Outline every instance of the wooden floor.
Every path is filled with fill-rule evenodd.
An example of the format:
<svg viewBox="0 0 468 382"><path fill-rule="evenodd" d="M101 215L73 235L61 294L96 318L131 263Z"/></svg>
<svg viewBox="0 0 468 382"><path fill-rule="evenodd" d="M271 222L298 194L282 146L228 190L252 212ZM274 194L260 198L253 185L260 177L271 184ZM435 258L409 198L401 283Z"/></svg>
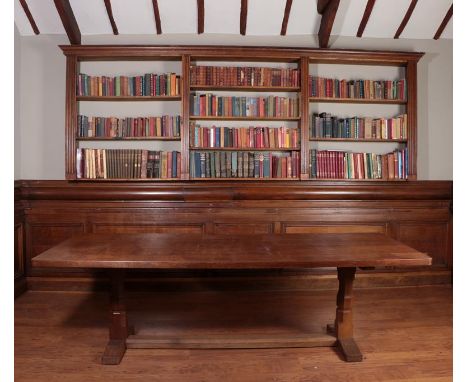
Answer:
<svg viewBox="0 0 468 382"><path fill-rule="evenodd" d="M100 356L107 340L107 296L103 294L91 294L74 292L27 292L15 301L15 381L88 381L191 381L256 381L314 381L325 382L404 381L452 381L452 289L448 286L421 287L362 289L355 291L355 337L365 356L363 363L347 363L340 360L333 348L236 350L179 350L129 349L119 366L101 366ZM130 293L128 307L137 330L154 324L160 334L250 333L302 333L322 327L333 320L335 291L255 292L214 292L186 292L143 294Z"/></svg>

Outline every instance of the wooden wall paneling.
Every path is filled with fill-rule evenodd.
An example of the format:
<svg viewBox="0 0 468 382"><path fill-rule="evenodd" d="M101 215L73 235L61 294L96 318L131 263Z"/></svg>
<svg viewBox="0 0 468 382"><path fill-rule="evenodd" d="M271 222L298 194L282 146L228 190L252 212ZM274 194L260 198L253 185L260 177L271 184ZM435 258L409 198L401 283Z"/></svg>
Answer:
<svg viewBox="0 0 468 382"><path fill-rule="evenodd" d="M366 183L346 186L328 182L303 182L297 186L285 183L271 185L243 183L233 185L232 183L210 185L200 182L173 184L80 184L63 181L22 181L17 193L25 212L25 251L27 260L36 254L78 232L167 232L175 230L223 234L234 232L281 233L321 231L370 231L385 232L435 256L435 266L431 269L419 270L412 274L402 270L391 270L396 273L393 283L429 283L450 282L450 262L451 182L406 182L402 185ZM47 270L27 269L28 287L41 288L89 289L103 284L102 275L91 272L80 271L73 273ZM279 283L284 287L301 287L319 282L315 273L307 272L298 281L290 274ZM380 270L360 279L363 285L392 285L392 277ZM156 280L150 282L151 276L132 275L134 285L163 285L172 289L169 274L166 281ZM263 285L275 285L273 274L259 273L260 281L253 274L244 286ZM239 273L235 282L220 275L206 284L222 288L223 280L231 287L243 277ZM200 285L198 276L187 271L185 287ZM329 281L322 280L324 286Z"/></svg>
<svg viewBox="0 0 468 382"><path fill-rule="evenodd" d="M331 225L327 224L318 224L314 225L310 224L287 222L289 223L284 224L284 232L287 233L356 233L378 233L387 234L387 223L379 224L371 224L367 225L355 224L337 224Z"/></svg>
<svg viewBox="0 0 468 382"><path fill-rule="evenodd" d="M98 223L94 223L92 227L92 232L95 233L165 233L204 233L204 225L200 224L199 225L195 224L191 225L190 224L182 225L173 224L157 225L150 225L140 224L138 225L122 224Z"/></svg>
<svg viewBox="0 0 468 382"><path fill-rule="evenodd" d="M15 181L14 186L14 254L13 252L14 259L14 294L16 298L27 290L27 285L25 275L25 246L24 223L24 205L20 197L20 187L21 183L19 181Z"/></svg>
<svg viewBox="0 0 468 382"><path fill-rule="evenodd" d="M399 226L398 239L404 243L411 246L420 251L427 253L432 257L434 266L448 266L450 254L448 253L449 247L449 222L421 222L405 223L400 223Z"/></svg>
<svg viewBox="0 0 468 382"><path fill-rule="evenodd" d="M78 72L78 61L76 55L71 54L66 56L66 75L67 79L66 84L66 91L65 130L65 169L66 173L65 175L66 179L71 180L76 179L76 154L77 144L75 139L77 132L77 122L76 117L77 113L76 92L76 80Z"/></svg>
<svg viewBox="0 0 468 382"><path fill-rule="evenodd" d="M14 228L14 292L15 298L24 293L27 289L25 274L25 259L24 236L24 227L22 222L18 223L15 223Z"/></svg>
<svg viewBox="0 0 468 382"><path fill-rule="evenodd" d="M263 222L239 224L233 223L226 222L222 223L213 223L214 228L213 233L216 234L226 235L233 234L270 234L274 233L274 223L267 223Z"/></svg>
<svg viewBox="0 0 468 382"><path fill-rule="evenodd" d="M50 221L50 222L45 221L42 223L31 223L26 219L25 229L26 233L26 251L25 272L27 276L31 276L35 274L39 274L43 271L34 270L31 266L31 259L35 256L68 238L69 238L77 234L85 233L84 222L59 222L60 216L57 216L55 222ZM59 270L58 273L64 272L63 270Z"/></svg>
<svg viewBox="0 0 468 382"><path fill-rule="evenodd" d="M15 280L24 276L24 246L23 242L24 240L23 227L23 223L15 223L14 228L14 274Z"/></svg>
<svg viewBox="0 0 468 382"><path fill-rule="evenodd" d="M34 181L28 180L21 182L21 197L29 203L39 203L34 206L50 204L46 206L48 211L59 203L80 201L88 206L100 205L124 201L128 203L133 202L146 207L156 206L151 202L179 204L183 202L201 202L210 203L216 201L228 201L262 203L270 203L275 204L278 200L282 201L307 202L311 201L333 203L344 201L349 203L365 201L371 203L408 201L428 202L440 207L448 206L452 198L452 182L442 181L394 182L347 182L313 181L296 183L290 182L268 182L264 183L244 182L184 182L176 183L164 182L148 184L130 183L78 183L62 181Z"/></svg>

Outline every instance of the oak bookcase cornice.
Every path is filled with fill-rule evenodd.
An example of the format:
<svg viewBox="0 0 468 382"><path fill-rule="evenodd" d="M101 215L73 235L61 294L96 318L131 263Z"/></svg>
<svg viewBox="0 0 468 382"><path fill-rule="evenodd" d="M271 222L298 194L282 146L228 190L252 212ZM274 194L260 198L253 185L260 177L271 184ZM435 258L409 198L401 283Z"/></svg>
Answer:
<svg viewBox="0 0 468 382"><path fill-rule="evenodd" d="M418 52L367 50L331 49L291 47L232 46L221 46L217 45L205 46L163 45L82 45L78 46L68 45L59 45L65 55L73 55L86 60L134 58L132 59L149 59L153 58L179 59L184 55L191 55L194 59L213 58L235 60L245 60L251 56L263 61L289 58L293 60L298 59L303 56L309 56L311 60L318 60L325 62L364 64L385 65L403 65L411 61L417 61L425 54Z"/></svg>

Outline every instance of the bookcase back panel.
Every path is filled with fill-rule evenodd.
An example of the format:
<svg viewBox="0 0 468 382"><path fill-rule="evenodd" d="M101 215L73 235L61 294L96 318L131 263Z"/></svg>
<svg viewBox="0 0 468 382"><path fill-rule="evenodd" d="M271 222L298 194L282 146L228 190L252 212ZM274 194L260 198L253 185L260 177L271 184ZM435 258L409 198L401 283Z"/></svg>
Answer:
<svg viewBox="0 0 468 382"><path fill-rule="evenodd" d="M222 61L222 59L219 61L208 60L192 59L191 62L192 65L203 66L209 66L232 67L256 67L263 68L261 67L270 68L279 68L284 69L289 68L291 69L298 68L298 61L290 62L275 62L267 61L265 62L242 60Z"/></svg>
<svg viewBox="0 0 468 382"><path fill-rule="evenodd" d="M313 101L309 103L309 112L310 114L323 112L330 113L334 116L339 116L340 118L359 117L384 118L391 118L399 115L405 113L406 109L405 105L389 104L351 104L327 102L317 102Z"/></svg>
<svg viewBox="0 0 468 382"><path fill-rule="evenodd" d="M145 150L168 151L180 151L180 141L162 141L152 140L130 141L115 140L113 141L79 141L79 148L111 149L132 149Z"/></svg>
<svg viewBox="0 0 468 382"><path fill-rule="evenodd" d="M79 114L89 116L99 116L106 117L110 116L122 118L131 117L145 117L167 115L181 115L181 101L166 101L162 102L152 101L132 102L120 101L116 102L108 101L91 102L85 101L80 101L78 109Z"/></svg>
<svg viewBox="0 0 468 382"><path fill-rule="evenodd" d="M182 71L182 65L180 61L160 61L156 59L152 61L83 61L79 62L79 72L95 76L140 76L146 73L159 73L157 74L172 72L176 73L180 75Z"/></svg>
<svg viewBox="0 0 468 382"><path fill-rule="evenodd" d="M342 80L356 80L360 79L377 80L396 80L405 78L406 72L404 67L392 66L359 65L328 64L312 63L309 66L309 73L310 75Z"/></svg>
<svg viewBox="0 0 468 382"><path fill-rule="evenodd" d="M373 142L334 142L336 141L328 142L324 142L312 141L308 144L310 149L323 150L336 150L347 151L362 152L373 153L382 155L391 152L397 148L401 149L405 147L403 144L396 142L382 142L377 143Z"/></svg>

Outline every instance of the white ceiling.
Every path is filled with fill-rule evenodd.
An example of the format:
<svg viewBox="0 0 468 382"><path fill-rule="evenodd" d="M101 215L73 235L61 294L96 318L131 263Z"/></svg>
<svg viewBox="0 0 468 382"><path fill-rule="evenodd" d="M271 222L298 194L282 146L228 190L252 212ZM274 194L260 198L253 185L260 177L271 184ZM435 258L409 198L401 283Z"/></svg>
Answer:
<svg viewBox="0 0 468 382"><path fill-rule="evenodd" d="M121 35L156 34L152 0L111 0L115 22ZM410 39L432 39L453 0L419 0L409 21L400 37ZM273 36L280 34L286 0L249 0L246 35ZM377 0L362 37L385 38L393 38L412 0ZM197 33L197 0L158 0L163 34ZM216 34L239 34L240 0L205 0L205 33ZM82 35L93 35L112 34L112 30L106 11L103 0L69 0ZM316 0L293 0L288 24L287 35L317 35L321 17L316 10ZM341 0L332 31L332 35L347 36L355 36L368 0ZM26 0L41 34L66 34L56 9L53 0ZM15 22L21 35L34 35L33 31L18 0L15 0ZM440 38L451 39L454 32L451 19Z"/></svg>

